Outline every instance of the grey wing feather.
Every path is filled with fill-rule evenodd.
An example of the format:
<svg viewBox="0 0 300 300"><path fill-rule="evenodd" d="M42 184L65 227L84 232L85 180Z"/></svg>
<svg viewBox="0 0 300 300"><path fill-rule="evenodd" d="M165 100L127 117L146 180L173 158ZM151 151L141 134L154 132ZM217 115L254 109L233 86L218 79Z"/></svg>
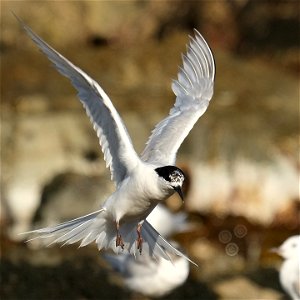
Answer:
<svg viewBox="0 0 300 300"><path fill-rule="evenodd" d="M99 139L107 166L110 168L112 179L118 184L124 179L131 168L135 167L140 160L133 147L127 131L118 113L107 95L95 80L91 78L84 72L69 61L45 42L28 27L23 21L16 17L27 33L41 50L55 66L60 73L71 80L72 84L78 90L78 96L86 111L91 121Z"/></svg>
<svg viewBox="0 0 300 300"><path fill-rule="evenodd" d="M175 164L176 158L176 154L181 144L188 134L200 116L204 114L208 106L213 94L214 81L215 75L215 65L213 55L208 45L199 32L195 30L195 37L190 37L191 41L187 48L187 54L182 56L184 66L179 68L178 79L173 81L172 88L176 96L176 101L174 106L167 117L157 124L153 131L141 156L143 161L164 165Z"/></svg>

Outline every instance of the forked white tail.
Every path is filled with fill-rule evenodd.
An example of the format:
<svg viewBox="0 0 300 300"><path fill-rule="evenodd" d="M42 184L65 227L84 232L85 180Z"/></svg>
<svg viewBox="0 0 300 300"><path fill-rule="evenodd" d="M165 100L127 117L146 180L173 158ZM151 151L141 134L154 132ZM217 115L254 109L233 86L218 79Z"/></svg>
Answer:
<svg viewBox="0 0 300 300"><path fill-rule="evenodd" d="M175 248L169 243L154 229L150 223L145 220L142 225L141 234L143 239L142 250L140 254L136 241L138 236L137 233L136 221L121 224L120 229L120 233L122 237L124 245L124 249L116 246L116 224L111 221L107 214L106 210L103 207L102 209L81 217L56 225L28 232L25 233L31 235L37 235L27 241L31 241L35 239L44 238L49 239L49 245L56 243L62 243L63 246L81 241L80 246L78 247L83 247L95 241L99 250L104 249L111 249L116 253L127 252L135 256L138 255L148 255L153 258L162 257L167 260L171 260L170 254L177 255L185 258L195 265L197 265L182 253Z"/></svg>

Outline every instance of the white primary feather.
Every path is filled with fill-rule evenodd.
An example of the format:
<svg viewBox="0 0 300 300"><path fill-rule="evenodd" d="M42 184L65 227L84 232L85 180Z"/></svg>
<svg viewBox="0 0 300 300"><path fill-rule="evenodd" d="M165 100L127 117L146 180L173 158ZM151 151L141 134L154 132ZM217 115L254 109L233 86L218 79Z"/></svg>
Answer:
<svg viewBox="0 0 300 300"><path fill-rule="evenodd" d="M212 53L208 45L199 32L195 30L195 38L191 37L191 41L187 49L187 55L183 55L183 65L178 74L178 80L173 82L172 87L173 91L177 97L174 107L170 111L169 116L158 123L153 131L141 156L144 161L152 163L156 163L162 165L174 165L176 160L176 154L181 144L188 134L196 122L204 113L208 106L213 94L215 71L215 66Z"/></svg>
<svg viewBox="0 0 300 300"><path fill-rule="evenodd" d="M91 121L99 139L107 166L110 168L112 178L118 185L140 161L140 160L134 149L130 138L123 122L107 95L96 81L95 81L79 68L73 64L50 46L38 36L23 22L18 18L19 21L28 34L40 49L54 65L61 74L70 79L73 85L78 90L78 96L86 111Z"/></svg>

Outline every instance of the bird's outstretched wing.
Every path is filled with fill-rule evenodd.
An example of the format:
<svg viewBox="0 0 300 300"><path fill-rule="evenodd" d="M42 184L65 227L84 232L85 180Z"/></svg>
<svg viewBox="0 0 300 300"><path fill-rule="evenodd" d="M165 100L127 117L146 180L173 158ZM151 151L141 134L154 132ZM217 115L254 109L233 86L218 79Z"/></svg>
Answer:
<svg viewBox="0 0 300 300"><path fill-rule="evenodd" d="M124 179L130 170L138 164L140 160L133 147L131 140L124 124L121 118L107 95L96 81L95 81L79 68L73 64L50 46L31 30L23 21L16 17L27 33L39 48L49 59L60 73L69 79L78 92L78 96L86 111L90 119L97 134L103 152L107 167L109 167L111 172L111 176L117 185Z"/></svg>
<svg viewBox="0 0 300 300"><path fill-rule="evenodd" d="M159 123L158 123L153 131L141 156L142 160L148 162L163 165L174 165L178 149L200 116L204 114L208 106L213 94L215 71L215 65L213 55L208 45L199 32L195 30L195 37L190 37L191 41L187 48L187 54L183 56L183 67L180 68L178 75L178 80L174 80L172 86L173 91L177 97L174 107L170 111L169 115Z"/></svg>

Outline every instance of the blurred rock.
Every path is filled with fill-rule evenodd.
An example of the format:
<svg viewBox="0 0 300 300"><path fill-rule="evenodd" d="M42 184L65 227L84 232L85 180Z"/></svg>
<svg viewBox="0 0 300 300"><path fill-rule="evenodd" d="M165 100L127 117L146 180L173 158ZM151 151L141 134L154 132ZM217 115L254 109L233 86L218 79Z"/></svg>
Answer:
<svg viewBox="0 0 300 300"><path fill-rule="evenodd" d="M122 300L129 299L129 293L125 290L112 285L109 281L105 270L97 259L87 256L77 260L73 259L65 260L60 264L55 266L44 265L34 266L25 261L14 263L6 259L1 261L1 270L4 274L1 279L1 298L6 299L59 299L62 297L65 299L99 299L99 295L104 299L118 299Z"/></svg>
<svg viewBox="0 0 300 300"><path fill-rule="evenodd" d="M35 211L39 205L41 199L40 196L44 186L58 174L71 170L85 174L102 174L105 169L103 161L100 164L96 161L101 154L97 144L97 140L92 141L87 131L88 120L85 115L78 115L66 112L60 114L42 113L31 115L22 115L9 121L14 121L13 126L13 139L9 150L5 154L6 158L3 164L4 176L2 176L3 194L10 212L14 221L14 227L11 231L12 236L29 229L29 224ZM95 153L95 157L91 160L88 155L90 153Z"/></svg>
<svg viewBox="0 0 300 300"><path fill-rule="evenodd" d="M279 48L292 49L299 47L296 30L299 34L299 9L296 1L252 1L248 0L216 1L177 1L172 3L165 1L115 1L111 2L103 1L67 2L62 3L47 2L37 5L35 1L4 1L2 5L1 17L4 30L2 31L1 42L3 51L16 43L19 30L18 24L10 13L11 10L27 22L41 34L46 34L45 38L51 36L52 40L59 47L71 44L85 43L97 47L106 46L110 44L117 44L123 46L134 44L139 44L141 40L145 41L154 38L162 38L179 29L191 30L196 27L212 42L215 47L236 51L250 53L260 51L273 52L278 53ZM296 59L298 54L294 51L293 60L299 70L299 63ZM20 38L22 42L27 42L24 38ZM69 32L66 37L65 32ZM269 55L268 59L273 59Z"/></svg>
<svg viewBox="0 0 300 300"><path fill-rule="evenodd" d="M269 288L265 288L258 285L246 278L241 276L221 281L215 284L214 285L214 291L219 295L219 299L239 299L243 298L248 299L272 299L276 300L282 299L282 294L274 290Z"/></svg>
<svg viewBox="0 0 300 300"><path fill-rule="evenodd" d="M274 218L272 225L275 228L284 227L290 230L295 230L299 229L300 225L300 203L298 199L293 200L295 201L288 201L283 205Z"/></svg>
<svg viewBox="0 0 300 300"><path fill-rule="evenodd" d="M44 186L41 199L41 203L35 214L34 222L38 224L38 227L46 227L52 224L60 223L69 220L88 214L98 209L103 201L112 193L113 189L109 176L90 176L71 173L65 173L56 176L48 184Z"/></svg>
<svg viewBox="0 0 300 300"><path fill-rule="evenodd" d="M290 161L281 155L273 158L273 161L263 163L242 159L236 159L230 163L210 163L203 164L195 162L190 171L191 182L189 191L186 202L186 208L190 211L197 211L203 213L212 213L223 218L228 215L235 216L243 216L251 222L268 226L276 221L277 216L281 214L296 198L299 203L299 197L298 182L299 174L296 169ZM293 218L281 218L281 224L285 224L288 227L294 227L299 219L299 208L296 207Z"/></svg>
<svg viewBox="0 0 300 300"><path fill-rule="evenodd" d="M236 49L240 39L239 30L240 29L236 16L236 11L232 5L230 5L229 1L198 1L196 10L198 15L197 23L196 28L200 28L213 43L217 47L228 50L232 50Z"/></svg>
<svg viewBox="0 0 300 300"><path fill-rule="evenodd" d="M3 44L10 45L16 42L17 31L20 31L19 26L15 19L10 12L10 10L25 21L40 34L46 39L51 36L52 42L59 47L71 44L82 44L87 43L95 46L104 45L111 43L124 45L141 42L141 40L146 40L156 35L160 32L162 24L168 23L174 14L184 15L185 12L189 10L189 4L182 1L173 2L171 6L169 2L145 1L147 2L136 1L115 1L111 2L103 1L67 2L56 3L54 2L45 2L38 5L33 1L13 2L5 1L2 5L2 18L5 30L3 30L1 38ZM21 40L26 40L21 37Z"/></svg>
<svg viewBox="0 0 300 300"><path fill-rule="evenodd" d="M199 280L203 282L208 282L217 278L219 278L225 275L232 275L240 273L245 267L245 261L242 256L238 255L238 251L230 255L230 252L225 249L225 246L222 250L222 244L217 244L208 240L208 239L203 238L195 241L190 246L189 252L191 257L199 264L200 268L193 268L192 271L193 275Z"/></svg>

